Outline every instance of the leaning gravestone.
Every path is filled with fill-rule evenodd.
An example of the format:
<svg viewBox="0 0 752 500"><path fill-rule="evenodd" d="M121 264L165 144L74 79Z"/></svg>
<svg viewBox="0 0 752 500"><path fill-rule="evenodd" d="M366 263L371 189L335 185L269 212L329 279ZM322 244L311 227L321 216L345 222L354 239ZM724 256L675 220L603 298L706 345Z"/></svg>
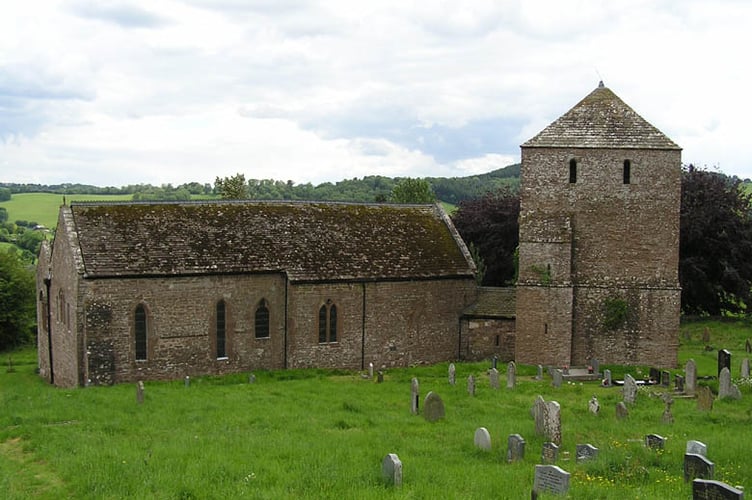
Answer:
<svg viewBox="0 0 752 500"><path fill-rule="evenodd" d="M707 446L703 443L699 441L693 440L689 440L686 445L686 449L685 453L692 454L696 454L701 455L707 457Z"/></svg>
<svg viewBox="0 0 752 500"><path fill-rule="evenodd" d="M655 434L649 434L645 436L645 443L646 447L653 449L658 449L662 450L665 446L665 438L659 435Z"/></svg>
<svg viewBox="0 0 752 500"><path fill-rule="evenodd" d="M563 378L563 373L561 369L554 369L552 372L552 385L555 387L561 387Z"/></svg>
<svg viewBox="0 0 752 500"><path fill-rule="evenodd" d="M745 358L742 360L741 367L741 378L746 379L750 378L750 362L749 358Z"/></svg>
<svg viewBox="0 0 752 500"><path fill-rule="evenodd" d="M535 429L536 435L545 435L545 418L546 404L542 396L538 395L534 403L532 410L533 415L535 423Z"/></svg>
<svg viewBox="0 0 752 500"><path fill-rule="evenodd" d="M697 406L698 410L703 411L708 411L712 410L714 398L712 391L709 387L705 386L701 386L697 391Z"/></svg>
<svg viewBox="0 0 752 500"><path fill-rule="evenodd" d="M507 462L515 462L524 459L525 445L525 440L518 434L512 434L508 436L508 441Z"/></svg>
<svg viewBox="0 0 752 500"><path fill-rule="evenodd" d="M545 403L543 415L543 419L544 437L558 445L561 444L562 435L561 432L561 412L559 403L555 401L549 401Z"/></svg>
<svg viewBox="0 0 752 500"><path fill-rule="evenodd" d="M555 443L549 442L545 442L542 447L542 451L541 460L543 464L554 464L558 460L558 456L559 448Z"/></svg>
<svg viewBox="0 0 752 500"><path fill-rule="evenodd" d="M499 378L499 373L497 369L495 368L491 368L489 372L489 377L490 385L492 389L499 389L500 385Z"/></svg>
<svg viewBox="0 0 752 500"><path fill-rule="evenodd" d="M617 419L623 419L627 417L629 413L626 404L623 402L619 402L616 406L616 415Z"/></svg>
<svg viewBox="0 0 752 500"><path fill-rule="evenodd" d="M398 456L394 453L390 453L382 460L382 475L384 480L388 485L401 486L402 482L402 464Z"/></svg>
<svg viewBox="0 0 752 500"><path fill-rule="evenodd" d="M440 396L432 391L429 391L424 401L424 409L423 411L425 419L430 422L434 422L445 417L445 411L444 404Z"/></svg>
<svg viewBox="0 0 752 500"><path fill-rule="evenodd" d="M475 388L476 390L475 383L475 379L473 375L470 375L467 380L467 389L468 393L472 396L475 396Z"/></svg>
<svg viewBox="0 0 752 500"><path fill-rule="evenodd" d="M144 385L143 381L138 381L137 385L136 394L136 399L138 404L142 404L144 400Z"/></svg>
<svg viewBox="0 0 752 500"><path fill-rule="evenodd" d="M590 460L596 458L599 450L595 447L590 444L577 444L576 447L576 462L581 462Z"/></svg>
<svg viewBox="0 0 752 500"><path fill-rule="evenodd" d="M714 473L714 463L710 461L703 456L698 454L686 453L684 457L684 479L686 483L696 478L709 479L713 479Z"/></svg>
<svg viewBox="0 0 752 500"><path fill-rule="evenodd" d="M691 359L687 361L685 368L685 392L688 394L694 394L697 389L697 372L695 360Z"/></svg>
<svg viewBox="0 0 752 500"><path fill-rule="evenodd" d="M634 404L636 399L637 391L637 385L635 379L629 374L625 374L624 380L624 384L622 390L624 402L628 404Z"/></svg>
<svg viewBox="0 0 752 500"><path fill-rule="evenodd" d="M454 364L455 363L450 363L448 370L448 381L450 385L454 386L456 382L456 368Z"/></svg>
<svg viewBox="0 0 752 500"><path fill-rule="evenodd" d="M419 413L419 384L417 378L412 378L411 383L411 411L414 415Z"/></svg>
<svg viewBox="0 0 752 500"><path fill-rule="evenodd" d="M693 500L744 500L744 492L725 483L720 481L701 479L694 479L692 484Z"/></svg>
<svg viewBox="0 0 752 500"><path fill-rule="evenodd" d="M726 349L722 349L718 351L718 375L719 377L723 368L727 368L727 369L731 370L731 352Z"/></svg>
<svg viewBox="0 0 752 500"><path fill-rule="evenodd" d="M507 366L507 389L513 389L516 385L516 365L513 360Z"/></svg>
<svg viewBox="0 0 752 500"><path fill-rule="evenodd" d="M474 445L482 450L491 451L491 437L489 431L485 427L481 427L476 430L474 436Z"/></svg>
<svg viewBox="0 0 752 500"><path fill-rule="evenodd" d="M732 385L730 372L729 368L724 367L721 371L719 378L719 389L718 398L721 399L725 398L740 399L741 395L740 391L737 385L733 384Z"/></svg>
<svg viewBox="0 0 752 500"><path fill-rule="evenodd" d="M534 481L532 494L532 498L536 499L538 494L543 492L560 495L567 494L569 487L570 474L556 465L535 465Z"/></svg>

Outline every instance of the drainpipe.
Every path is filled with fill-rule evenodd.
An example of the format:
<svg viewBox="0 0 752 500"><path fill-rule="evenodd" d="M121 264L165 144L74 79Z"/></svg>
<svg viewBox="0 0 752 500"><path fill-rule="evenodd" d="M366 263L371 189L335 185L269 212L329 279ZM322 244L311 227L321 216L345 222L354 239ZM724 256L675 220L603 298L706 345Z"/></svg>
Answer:
<svg viewBox="0 0 752 500"><path fill-rule="evenodd" d="M51 289L51 277L49 275L44 280L46 291L46 314L47 332L48 354L50 377L50 384L54 384L53 352L52 343L52 331L50 291Z"/></svg>
<svg viewBox="0 0 752 500"><path fill-rule="evenodd" d="M364 281L362 284L362 329L361 352L361 370L365 370L365 350L366 328L366 284Z"/></svg>

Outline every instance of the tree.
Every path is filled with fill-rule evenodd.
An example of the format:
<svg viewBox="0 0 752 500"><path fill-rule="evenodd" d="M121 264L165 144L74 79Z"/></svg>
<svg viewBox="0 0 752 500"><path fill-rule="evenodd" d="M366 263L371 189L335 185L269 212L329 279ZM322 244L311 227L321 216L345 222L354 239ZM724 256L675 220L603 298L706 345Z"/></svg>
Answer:
<svg viewBox="0 0 752 500"><path fill-rule="evenodd" d="M404 178L393 187L390 198L390 201L394 203L433 203L437 200L429 182L423 179Z"/></svg>
<svg viewBox="0 0 752 500"><path fill-rule="evenodd" d="M500 286L512 284L516 278L515 254L519 240L519 227L518 220L520 208L519 195L508 188L501 188L495 192L487 193L484 197L461 201L453 217L454 224L464 241L473 247L482 260L486 270L481 284L489 286Z"/></svg>
<svg viewBox="0 0 752 500"><path fill-rule="evenodd" d="M0 252L0 351L30 342L33 338L36 324L35 287L34 275L29 264L22 259L16 250L8 249Z"/></svg>
<svg viewBox="0 0 752 500"><path fill-rule="evenodd" d="M249 196L249 186L246 182L244 174L239 173L231 177L219 178L221 177L216 177L215 184L215 188L223 199L247 199Z"/></svg>
<svg viewBox="0 0 752 500"><path fill-rule="evenodd" d="M721 174L698 169L690 165L682 171L682 193L680 227L680 255L679 272L682 291L682 311L686 314L703 314L716 315L749 311L752 280L752 196L741 188L741 181Z"/></svg>
<svg viewBox="0 0 752 500"><path fill-rule="evenodd" d="M12 194L11 190L8 188L0 187L0 202L4 201L8 201L11 200Z"/></svg>

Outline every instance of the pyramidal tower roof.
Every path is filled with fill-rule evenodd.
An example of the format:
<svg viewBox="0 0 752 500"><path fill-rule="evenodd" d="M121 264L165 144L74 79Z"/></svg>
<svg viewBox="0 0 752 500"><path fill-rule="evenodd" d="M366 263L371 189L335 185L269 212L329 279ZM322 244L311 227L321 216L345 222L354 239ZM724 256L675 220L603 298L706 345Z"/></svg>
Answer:
<svg viewBox="0 0 752 500"><path fill-rule="evenodd" d="M639 115L600 81L599 86L567 112L544 129L534 137L523 144L522 147L608 148L655 149L681 149L678 145Z"/></svg>

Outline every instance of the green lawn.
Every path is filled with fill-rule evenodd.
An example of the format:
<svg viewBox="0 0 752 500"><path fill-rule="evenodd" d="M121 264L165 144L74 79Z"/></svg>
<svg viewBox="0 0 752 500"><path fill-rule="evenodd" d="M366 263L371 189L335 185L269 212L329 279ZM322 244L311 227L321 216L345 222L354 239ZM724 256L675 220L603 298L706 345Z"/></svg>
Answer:
<svg viewBox="0 0 752 500"><path fill-rule="evenodd" d="M124 201L131 200L131 195L66 195L47 193L22 193L13 195L10 201L0 202L0 207L5 207L8 212L8 221L13 222L20 220L25 220L29 222L36 222L49 228L56 227L59 206L63 204L63 195L67 204L73 201Z"/></svg>
<svg viewBox="0 0 752 500"><path fill-rule="evenodd" d="M446 362L435 366L387 370L381 385L354 372L311 370L256 372L256 383L248 384L248 375L195 378L187 388L183 381L146 383L145 402L138 405L134 384L61 390L47 385L35 374L36 354L29 349L13 355L14 372L7 372L8 353L4 354L0 380L0 489L7 498L374 498L529 498L535 464L539 463L544 438L535 434L530 409L537 395L562 404L562 440L559 466L571 474L569 498L623 499L628 498L690 499L692 486L683 481L683 457L687 440L696 439L708 445L708 458L715 463L715 478L736 485L752 487L752 459L747 438L752 420L752 387L739 381L743 395L740 401L716 401L711 412L698 411L696 400L676 397L672 409L675 423L663 423L662 387L642 388L625 421L615 419L615 405L622 399L618 388L602 388L598 382L566 384L554 389L549 378L534 381L535 367L520 365L515 389L490 389L487 375L488 363L457 363L457 386L448 385ZM698 360L698 375L716 375L715 354L706 352L701 332L708 326L713 349L727 346L733 353L734 374L738 376L745 338L752 335L749 322L709 322L684 324L680 358ZM410 378L419 378L421 401L430 390L442 396L447 416L434 424L410 412ZM386 487L381 480L381 461L387 453L397 453L403 464L403 487ZM527 441L524 460L513 464L506 461L507 436L518 433ZM575 445L585 443L599 447L599 457L591 462L574 462ZM473 432L482 425L491 433L493 449L488 453L473 447ZM650 432L667 438L665 450L650 450L642 444ZM476 397L468 396L465 380L471 373L479 379ZM588 412L588 400L595 394L601 403L600 415ZM646 371L648 367L613 367L616 373Z"/></svg>

